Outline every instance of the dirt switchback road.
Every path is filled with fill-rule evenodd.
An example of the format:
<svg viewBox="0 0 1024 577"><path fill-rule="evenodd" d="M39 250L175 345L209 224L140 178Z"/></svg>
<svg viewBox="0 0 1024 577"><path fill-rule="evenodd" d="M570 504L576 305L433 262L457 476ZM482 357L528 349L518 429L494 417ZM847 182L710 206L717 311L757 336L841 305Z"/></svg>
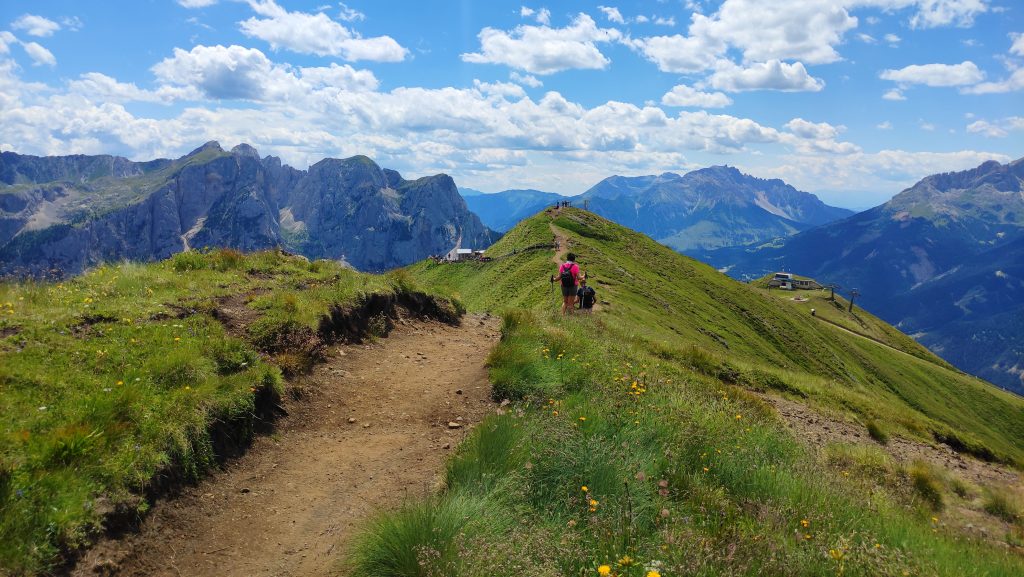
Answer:
<svg viewBox="0 0 1024 577"><path fill-rule="evenodd" d="M259 438L247 454L178 498L158 503L139 533L99 543L78 563L73 575L265 577L337 575L339 561L358 523L375 510L398 504L407 496L426 494L435 487L447 454L466 433L466 429L493 410L484 359L498 339L498 318L468 315L458 328L434 322L399 324L389 337L370 345L331 347L328 361L318 366L312 375L299 382L308 392L308 399L288 404L290 415L281 421L275 434Z"/></svg>

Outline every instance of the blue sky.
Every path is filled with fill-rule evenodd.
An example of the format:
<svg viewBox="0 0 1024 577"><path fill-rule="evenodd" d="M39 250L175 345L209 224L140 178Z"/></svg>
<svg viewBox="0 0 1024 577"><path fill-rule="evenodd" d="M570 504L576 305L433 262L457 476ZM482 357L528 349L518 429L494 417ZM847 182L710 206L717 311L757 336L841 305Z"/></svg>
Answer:
<svg viewBox="0 0 1024 577"><path fill-rule="evenodd" d="M0 7L0 149L32 154L119 154L136 160L179 156L210 139L229 147L244 141L301 169L323 158L365 154L411 178L446 171L461 185L488 191L525 187L577 194L610 174L641 175L727 163L761 178L778 177L839 206L864 207L880 203L927 174L973 167L990 158L1006 161L1024 156L1024 5L1010 0L675 0L576 2L429 1L151 0L98 2L5 0Z"/></svg>

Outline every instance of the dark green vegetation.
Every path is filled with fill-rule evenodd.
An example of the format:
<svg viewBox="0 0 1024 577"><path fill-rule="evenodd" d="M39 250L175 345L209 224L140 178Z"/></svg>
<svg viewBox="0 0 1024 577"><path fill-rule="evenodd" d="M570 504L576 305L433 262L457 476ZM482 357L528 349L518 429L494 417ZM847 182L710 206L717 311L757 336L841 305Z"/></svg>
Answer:
<svg viewBox="0 0 1024 577"><path fill-rule="evenodd" d="M960 534L943 519L948 506L973 491L951 473L939 474L927 465L898 466L876 442L814 450L791 435L757 391L788 397L862 423L873 421L887 433L931 443L940 438L983 457L1024 463L1024 401L959 372L867 314L842 319L837 307L834 316L882 342L851 333L809 315L806 305L754 286L743 285L643 237L586 212L569 209L556 218L543 214L523 222L491 249L494 256L551 240L552 224L565 236L598 290L599 307L594 316L565 319L553 313L559 298L546 282L554 267L551 250L520 251L489 263L419 264L407 269L421 284L461 297L470 309L504 311L503 338L489 359L496 398L513 402L477 427L450 462L443 492L385 515L367 527L351 560L364 575L598 575L603 568L617 575L1020 575L1024 568L1020 552ZM1006 543L1019 543L1022 528L1015 518L1006 524ZM1004 524L1006 506L989 501L989 520Z"/></svg>
<svg viewBox="0 0 1024 577"><path fill-rule="evenodd" d="M1024 294L1024 158L1004 165L991 160L972 170L929 176L880 206L848 218L770 242L707 252L695 255L737 278L757 278L781 268L808 275L823 283L839 283L846 295L851 288L860 288L860 304L898 327L958 367L1013 391L1024 391Z"/></svg>
<svg viewBox="0 0 1024 577"><path fill-rule="evenodd" d="M87 543L103 525L136 519L149 506L146 497L195 479L219 461L244 449L255 430L268 425L284 387L280 372L299 372L316 360L322 346L332 340L360 335L343 332L360 326L358 314L381 315L394 300L446 307L412 291L399 277L362 275L326 261L310 261L273 252L245 255L228 249L207 253L185 252L159 264L102 267L63 283L0 283L0 574L32 574L52 568L68 552Z"/></svg>

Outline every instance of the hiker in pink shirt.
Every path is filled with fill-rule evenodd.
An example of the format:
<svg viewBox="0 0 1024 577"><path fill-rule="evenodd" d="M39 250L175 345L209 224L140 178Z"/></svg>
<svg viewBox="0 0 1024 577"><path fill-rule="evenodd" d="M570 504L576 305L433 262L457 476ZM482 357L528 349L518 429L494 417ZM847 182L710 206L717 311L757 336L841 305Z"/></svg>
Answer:
<svg viewBox="0 0 1024 577"><path fill-rule="evenodd" d="M559 268L557 277L560 283L563 298L562 311L563 315L572 315L574 307L579 283L580 271L578 264L575 262L576 258L575 254L569 253L567 256L567 262L563 263Z"/></svg>

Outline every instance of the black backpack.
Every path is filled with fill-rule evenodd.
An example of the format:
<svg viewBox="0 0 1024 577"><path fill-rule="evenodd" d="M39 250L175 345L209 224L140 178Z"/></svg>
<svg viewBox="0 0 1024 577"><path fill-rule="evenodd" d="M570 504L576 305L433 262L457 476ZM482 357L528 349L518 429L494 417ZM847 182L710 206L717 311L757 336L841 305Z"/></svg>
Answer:
<svg viewBox="0 0 1024 577"><path fill-rule="evenodd" d="M572 265L567 266L566 268L564 264L559 276L560 282L562 287L566 288L570 288L575 286L575 280L572 273Z"/></svg>

